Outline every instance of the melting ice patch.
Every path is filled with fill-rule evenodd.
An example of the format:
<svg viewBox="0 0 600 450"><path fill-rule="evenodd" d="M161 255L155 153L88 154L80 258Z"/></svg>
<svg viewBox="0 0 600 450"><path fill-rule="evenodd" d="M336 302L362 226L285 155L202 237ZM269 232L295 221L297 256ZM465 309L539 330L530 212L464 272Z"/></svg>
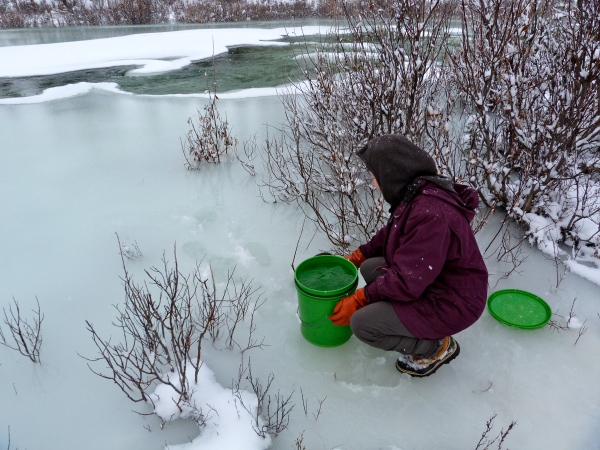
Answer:
<svg viewBox="0 0 600 450"><path fill-rule="evenodd" d="M0 104L30 104L41 103L64 98L73 97L86 94L95 89L124 94L133 95L119 89L117 83L110 82L100 83L95 83L79 82L81 83L71 84L64 86L55 87L44 90L42 94L25 97L0 99Z"/></svg>
<svg viewBox="0 0 600 450"><path fill-rule="evenodd" d="M235 254L237 259L242 265L247 266L256 260L249 251L240 245L235 246Z"/></svg>

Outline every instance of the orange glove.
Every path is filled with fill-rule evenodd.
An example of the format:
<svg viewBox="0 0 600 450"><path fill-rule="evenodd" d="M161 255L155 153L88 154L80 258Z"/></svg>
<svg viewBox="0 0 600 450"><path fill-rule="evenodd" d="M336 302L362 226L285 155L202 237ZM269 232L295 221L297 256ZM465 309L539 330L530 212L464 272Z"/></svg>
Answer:
<svg viewBox="0 0 600 450"><path fill-rule="evenodd" d="M360 250L361 249L357 249L349 255L345 256L345 258L351 262L358 268L359 268L362 263L366 260L366 258Z"/></svg>
<svg viewBox="0 0 600 450"><path fill-rule="evenodd" d="M359 288L351 295L340 300L335 306L333 312L329 317L333 324L339 326L349 325L351 316L359 309L368 304L364 291L364 288Z"/></svg>

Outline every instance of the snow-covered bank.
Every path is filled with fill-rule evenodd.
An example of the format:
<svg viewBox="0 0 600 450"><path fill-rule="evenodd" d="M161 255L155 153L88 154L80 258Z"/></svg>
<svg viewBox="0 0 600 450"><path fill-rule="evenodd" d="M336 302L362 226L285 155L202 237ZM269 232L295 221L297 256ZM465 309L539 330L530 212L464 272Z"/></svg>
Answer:
<svg viewBox="0 0 600 450"><path fill-rule="evenodd" d="M130 74L144 75L162 73L181 68L191 62L208 58L226 52L228 46L239 45L289 45L284 42L274 42L286 35L295 36L318 34L326 31L325 27L309 26L300 28L248 29L203 29L156 33L138 34L104 39L37 45L0 47L0 77L19 77L54 74L87 69L134 65L140 68L130 70Z"/></svg>

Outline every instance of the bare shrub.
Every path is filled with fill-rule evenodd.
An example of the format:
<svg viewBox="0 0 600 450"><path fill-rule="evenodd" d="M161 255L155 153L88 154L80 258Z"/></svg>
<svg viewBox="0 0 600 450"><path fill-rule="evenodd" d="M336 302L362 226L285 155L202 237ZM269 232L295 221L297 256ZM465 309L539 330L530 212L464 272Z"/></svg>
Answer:
<svg viewBox="0 0 600 450"><path fill-rule="evenodd" d="M247 345L239 345L235 339L236 331L248 313L252 316L260 304L260 293L244 280L240 286L233 281L233 273L229 274L224 288L218 289L211 271L202 272L198 263L191 274L186 276L179 271L176 252L174 250L174 262L170 263L163 255L162 268L153 267L144 271L147 280L141 284L136 283L127 269L124 257L121 253L125 294L124 306L115 306L118 314L114 324L122 334L121 342L114 343L100 336L90 321L85 322L99 353L97 358L84 358L91 362L104 361L108 371L103 373L90 368L95 374L112 381L134 402L147 402L153 404L151 389L158 384L170 386L179 396L174 400L181 412L185 408L196 412L198 422L206 419L206 415L192 403L193 389L189 383L198 383L198 375L202 362L202 344L206 338L215 342L224 335L226 347L238 346L242 350L252 347L259 347L264 344L253 338L254 324L251 320Z"/></svg>
<svg viewBox="0 0 600 450"><path fill-rule="evenodd" d="M172 265L163 255L162 266L144 271L147 279L141 284L136 283L126 267L127 258L119 239L126 301L123 306L115 306L118 314L114 324L122 333L122 341L114 343L101 337L90 321L85 322L99 353L97 358L86 358L93 373L114 382L132 402L146 402L155 406L155 402L161 400L153 390L159 385L166 385L176 393L173 401L181 413L202 425L220 413L208 404L204 408L197 404L194 396L202 363L202 343L208 339L214 345L220 343L226 348L240 350L242 357L238 378L232 385L232 392L239 403L252 417L254 431L262 438L271 433L278 434L288 426L293 392L288 396L269 393L275 376L270 373L265 384L252 374L250 356L244 366L245 351L264 347L264 339L255 338L256 325L254 320L257 309L262 306L261 295L248 281L235 282L230 272L225 283L217 284L210 269L202 271L199 263L187 277L179 269L175 250ZM248 402L248 397L242 394L246 387L256 396L256 404ZM91 364L102 361L106 366L104 372L96 371Z"/></svg>
<svg viewBox="0 0 600 450"><path fill-rule="evenodd" d="M334 152L328 153L324 150L310 149L304 146L299 135L282 134L282 138L267 140L262 153L265 167L262 186L267 188L270 195L274 200L297 205L303 211L304 215L326 234L331 243L345 251L353 242L371 233L385 221L383 200L366 181L363 165L350 151L354 148L348 139L344 144L338 141ZM294 103L295 109L285 109L288 119L303 108Z"/></svg>
<svg viewBox="0 0 600 450"><path fill-rule="evenodd" d="M16 29L21 28L25 28L27 25L25 19L22 14L16 11L12 10L5 10L0 12L0 28L14 28Z"/></svg>
<svg viewBox="0 0 600 450"><path fill-rule="evenodd" d="M267 176L262 182L274 199L298 205L334 245L344 250L356 241L370 237L386 220L382 199L370 185L363 165L353 152L373 137L387 133L403 133L419 144L426 138L427 110L436 107L434 100L439 90L440 73L435 68L449 34L451 6L440 1L397 0L381 5L369 1L364 4L359 16L353 16L350 8L345 9L348 25L338 27L315 48L304 46L296 58L305 77L282 96L286 117L286 125L279 138L268 140L264 150Z"/></svg>
<svg viewBox="0 0 600 450"><path fill-rule="evenodd" d="M9 0L0 0L0 28L47 27L115 25L133 25L171 23L182 23L238 22L252 20L272 20L295 19L313 16L315 12L313 4L305 0L285 1L273 1L269 0L257 2L218 0L202 0L191 2L180 0L94 0L87 2L76 0L43 0L39 1ZM323 11L335 11L335 8L324 8Z"/></svg>
<svg viewBox="0 0 600 450"><path fill-rule="evenodd" d="M257 2L239 1L228 1L210 1L184 2L181 22L196 23L227 22L236 22L252 20L280 20L305 18L314 15L314 10L312 6L308 1L302 0L295 0L290 2L282 1L261 1Z"/></svg>
<svg viewBox="0 0 600 450"><path fill-rule="evenodd" d="M203 162L217 164L221 162L221 157L226 154L231 148L235 148L237 144L237 139L232 136L230 127L226 119L222 119L216 105L218 98L216 94L210 96L209 102L204 108L203 112L198 111L196 118L191 118L187 120L191 128L188 132L185 139L182 143L182 149L186 159L188 169L198 169Z"/></svg>
<svg viewBox="0 0 600 450"><path fill-rule="evenodd" d="M111 5L115 15L116 22L131 25L136 25L153 23L152 11L153 7L153 2L150 0L120 0L115 2Z"/></svg>
<svg viewBox="0 0 600 450"><path fill-rule="evenodd" d="M322 410L323 404L325 401L327 397L325 397L321 400L317 399L318 405L316 411L312 413L314 419L317 420L320 416ZM300 387L302 405L305 415L308 416L308 410L309 412L308 403L308 398L305 397L303 391Z"/></svg>
<svg viewBox="0 0 600 450"><path fill-rule="evenodd" d="M462 25L462 42L449 53L453 91L452 102L460 107L466 136L457 135L448 152L463 158L465 175L487 205L493 208L504 208L508 216L524 225L528 236L532 241L568 242L576 248L582 244L593 247L596 243L588 233L579 234L586 220L598 224L600 208L598 181L600 134L600 98L598 94L600 76L598 28L600 24L600 3L563 2L550 0L530 0L522 2L498 0L465 0L461 2ZM550 254L559 252L556 247L547 249Z"/></svg>
<svg viewBox="0 0 600 450"><path fill-rule="evenodd" d="M4 323L8 328L10 336L8 339L0 326L0 344L17 351L23 355L29 358L32 362L41 364L40 356L40 352L42 341L41 327L44 317L40 309L39 301L36 296L37 309L33 310L33 317L31 325L21 314L19 303L13 298L13 305L9 305L8 311L3 307L4 317Z"/></svg>
<svg viewBox="0 0 600 450"><path fill-rule="evenodd" d="M306 448L303 443L304 435L303 437L304 433L303 431L296 439L294 443L293 448L296 450L306 450Z"/></svg>

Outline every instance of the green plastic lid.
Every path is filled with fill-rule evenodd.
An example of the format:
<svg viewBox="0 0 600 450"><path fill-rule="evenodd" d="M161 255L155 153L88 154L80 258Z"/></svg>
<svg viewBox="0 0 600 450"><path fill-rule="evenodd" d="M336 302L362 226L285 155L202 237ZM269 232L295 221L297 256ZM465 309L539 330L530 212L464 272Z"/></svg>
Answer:
<svg viewBox="0 0 600 450"><path fill-rule="evenodd" d="M358 278L358 272L354 264L341 256L331 255L319 255L310 258L302 262L295 270L295 281L298 288L309 294L321 297L327 297L339 295L348 292L355 284Z"/></svg>
<svg viewBox="0 0 600 450"><path fill-rule="evenodd" d="M490 295L487 302L487 306L490 313L495 319L507 325L518 328L528 330L540 328L547 324L551 317L552 313L548 304L541 298L531 293L525 291L514 289L499 290Z"/></svg>

